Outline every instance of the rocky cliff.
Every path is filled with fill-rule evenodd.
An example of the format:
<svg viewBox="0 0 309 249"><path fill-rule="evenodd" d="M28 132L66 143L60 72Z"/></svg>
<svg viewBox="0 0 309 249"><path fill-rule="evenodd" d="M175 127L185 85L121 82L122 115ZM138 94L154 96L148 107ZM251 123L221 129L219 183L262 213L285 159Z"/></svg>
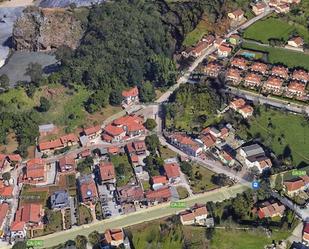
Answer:
<svg viewBox="0 0 309 249"><path fill-rule="evenodd" d="M81 21L75 17L74 13L68 10L62 9L45 9L34 7L28 7L23 13L21 17L17 19L13 29L13 45L16 50L33 51L46 51L57 48L60 46L65 45L73 49L77 47L83 34L83 30Z"/></svg>

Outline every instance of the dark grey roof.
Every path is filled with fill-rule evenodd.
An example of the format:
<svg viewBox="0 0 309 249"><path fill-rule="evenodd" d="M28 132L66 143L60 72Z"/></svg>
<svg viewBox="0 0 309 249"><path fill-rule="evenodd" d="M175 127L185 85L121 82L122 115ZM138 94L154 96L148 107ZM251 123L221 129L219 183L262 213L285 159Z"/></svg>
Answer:
<svg viewBox="0 0 309 249"><path fill-rule="evenodd" d="M54 192L54 193L51 197L51 204L54 205L65 203L68 203L69 199L69 196L67 191L63 190L61 190Z"/></svg>
<svg viewBox="0 0 309 249"><path fill-rule="evenodd" d="M242 149L246 154L247 157L262 155L265 155L265 153L263 149L260 145L256 144L252 144L252 145L242 147Z"/></svg>

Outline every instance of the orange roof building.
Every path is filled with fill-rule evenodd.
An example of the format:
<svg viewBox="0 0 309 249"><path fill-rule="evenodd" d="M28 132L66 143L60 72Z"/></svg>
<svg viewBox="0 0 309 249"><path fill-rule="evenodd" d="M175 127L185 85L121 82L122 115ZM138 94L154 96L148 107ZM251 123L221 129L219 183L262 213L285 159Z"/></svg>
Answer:
<svg viewBox="0 0 309 249"><path fill-rule="evenodd" d="M307 71L303 70L295 70L293 73L292 78L295 80L301 81L305 83L307 83L309 80L309 73Z"/></svg>
<svg viewBox="0 0 309 249"><path fill-rule="evenodd" d="M79 140L77 136L73 133L71 133L60 137L60 139L63 145L66 146L71 146L77 144L77 143Z"/></svg>
<svg viewBox="0 0 309 249"><path fill-rule="evenodd" d="M146 198L148 201L149 202L162 202L169 201L172 195L170 189L168 187L164 187L157 190L151 191L153 190L148 191L146 194Z"/></svg>
<svg viewBox="0 0 309 249"><path fill-rule="evenodd" d="M13 186L4 186L0 187L0 199L9 199L13 197L13 188L14 190Z"/></svg>
<svg viewBox="0 0 309 249"><path fill-rule="evenodd" d="M271 74L275 76L282 77L280 78L287 79L289 76L289 72L288 68L281 66L274 66L271 71Z"/></svg>
<svg viewBox="0 0 309 249"><path fill-rule="evenodd" d="M100 178L102 182L111 182L115 183L116 179L116 176L114 167L112 163L110 162L101 161L99 165Z"/></svg>
<svg viewBox="0 0 309 249"><path fill-rule="evenodd" d="M295 81L290 82L287 89L289 93L300 97L304 95L306 91L305 92L306 85L303 83Z"/></svg>
<svg viewBox="0 0 309 249"><path fill-rule="evenodd" d="M163 185L168 183L168 181L166 177L167 176L163 176L159 175L161 176L154 176L151 178L151 182L154 184L161 184Z"/></svg>
<svg viewBox="0 0 309 249"><path fill-rule="evenodd" d="M276 202L272 203L268 202L264 202L260 208L258 210L258 215L260 219L266 218L270 218L278 216L282 217L284 213L285 209L285 206Z"/></svg>
<svg viewBox="0 0 309 249"><path fill-rule="evenodd" d="M44 159L39 158L35 158L29 160L26 165L26 174L25 176L26 180L27 180L33 183L44 181L46 176L45 161Z"/></svg>
<svg viewBox="0 0 309 249"><path fill-rule="evenodd" d="M166 175L170 182L171 181L176 181L180 176L180 168L178 164L176 163L166 163L168 164L164 164L164 168Z"/></svg>
<svg viewBox="0 0 309 249"><path fill-rule="evenodd" d="M102 130L101 126L99 125L91 127L89 127L84 129L83 131L86 136L88 136L89 139L94 139L94 138L99 136L101 134Z"/></svg>
<svg viewBox="0 0 309 249"><path fill-rule="evenodd" d="M126 90L122 91L123 103L125 105L131 105L133 103L139 102L139 91L137 86L136 86L132 88L131 88L128 90Z"/></svg>
<svg viewBox="0 0 309 249"><path fill-rule="evenodd" d="M235 85L237 85L241 82L242 78L240 74L240 71L238 69L230 68L229 68L226 74L226 80L231 82Z"/></svg>
<svg viewBox="0 0 309 249"><path fill-rule="evenodd" d="M304 180L300 178L301 179L297 179L293 181L286 181L285 180L284 185L289 195L290 194L295 194L299 192L300 191L305 189L305 184Z"/></svg>
<svg viewBox="0 0 309 249"><path fill-rule="evenodd" d="M263 75L265 75L267 72L268 68L267 64L262 63L258 62L256 62L252 64L250 68L251 70L252 71L260 73Z"/></svg>
<svg viewBox="0 0 309 249"><path fill-rule="evenodd" d="M230 108L231 108L236 111L237 110L245 106L246 104L245 100L241 98L237 98L230 102Z"/></svg>
<svg viewBox="0 0 309 249"><path fill-rule="evenodd" d="M218 63L214 62L211 62L207 64L208 65L204 67L204 71L206 74L207 75L211 77L217 77L220 71L222 66Z"/></svg>
<svg viewBox="0 0 309 249"><path fill-rule="evenodd" d="M122 229L107 229L104 234L104 239L106 243L112 246L119 247L124 241L124 237L125 239L124 233Z"/></svg>
<svg viewBox="0 0 309 249"><path fill-rule="evenodd" d="M194 224L201 225L205 224L205 221L207 217L208 213L207 209L205 205L200 205L196 204L191 208L190 209L180 213L180 220L183 225L192 225Z"/></svg>
<svg viewBox="0 0 309 249"><path fill-rule="evenodd" d="M246 86L255 87L259 87L261 85L261 81L262 77L259 75L254 73L251 73L247 74L247 75L244 80L244 85Z"/></svg>
<svg viewBox="0 0 309 249"><path fill-rule="evenodd" d="M0 229L2 230L4 224L3 224L7 215L9 208L9 204L4 202L0 204Z"/></svg>
<svg viewBox="0 0 309 249"><path fill-rule="evenodd" d="M95 183L91 176L92 175L81 178L79 181L79 183L81 198L82 202L86 203L95 201L98 196L97 188Z"/></svg>
<svg viewBox="0 0 309 249"><path fill-rule="evenodd" d="M36 226L41 224L41 221L44 214L44 212L43 208L41 204L33 203L25 203L16 211L15 220L16 221L22 221L24 222L30 226Z"/></svg>
<svg viewBox="0 0 309 249"><path fill-rule="evenodd" d="M41 142L38 147L41 152L47 152L51 150L53 150L60 149L64 147L63 144L60 139L56 139L54 140L43 142Z"/></svg>
<svg viewBox="0 0 309 249"><path fill-rule="evenodd" d="M242 57L238 57L234 58L231 62L231 66L234 67L244 70L248 68L247 67L248 61Z"/></svg>
<svg viewBox="0 0 309 249"><path fill-rule="evenodd" d="M264 83L263 88L264 89L270 91L272 91L274 93L280 93L282 89L283 82L282 79L275 77L271 77Z"/></svg>
<svg viewBox="0 0 309 249"><path fill-rule="evenodd" d="M59 166L60 172L64 173L65 172L70 172L74 171L76 167L76 163L74 158L71 156L65 156L59 159Z"/></svg>

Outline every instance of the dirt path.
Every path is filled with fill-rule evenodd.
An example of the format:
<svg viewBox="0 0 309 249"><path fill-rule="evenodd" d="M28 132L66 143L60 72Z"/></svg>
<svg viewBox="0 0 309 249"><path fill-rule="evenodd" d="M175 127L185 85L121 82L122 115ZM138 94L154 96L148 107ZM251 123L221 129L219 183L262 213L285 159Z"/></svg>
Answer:
<svg viewBox="0 0 309 249"><path fill-rule="evenodd" d="M22 7L30 5L33 5L34 3L34 1L32 0L11 0L9 1L5 1L0 3L0 8L5 8L18 7Z"/></svg>

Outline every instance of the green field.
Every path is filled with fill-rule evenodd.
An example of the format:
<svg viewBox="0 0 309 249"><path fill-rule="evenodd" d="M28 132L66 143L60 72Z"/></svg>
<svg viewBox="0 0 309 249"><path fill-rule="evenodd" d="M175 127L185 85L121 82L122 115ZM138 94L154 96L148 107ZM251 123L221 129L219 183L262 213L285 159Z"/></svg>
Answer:
<svg viewBox="0 0 309 249"><path fill-rule="evenodd" d="M258 21L245 30L244 37L246 39L254 40L265 44L269 44L269 39L281 39L286 42L295 31L297 33L304 38L305 42L309 43L309 33L307 28L299 24L290 24L283 20L273 17L271 17L266 19Z"/></svg>
<svg viewBox="0 0 309 249"><path fill-rule="evenodd" d="M248 131L254 136L258 134L261 136L265 145L270 147L274 151L277 156L282 154L286 146L289 145L293 159L293 163L296 167L303 162L309 164L309 153L308 155L309 147L309 125L303 116L285 113L278 111L274 110L270 110L266 111L264 107L260 109L261 115L257 117L250 122L250 127ZM269 125L271 123L273 128Z"/></svg>
<svg viewBox="0 0 309 249"><path fill-rule="evenodd" d="M268 61L273 64L280 63L292 68L295 67L302 67L305 69L309 70L309 55L307 55L301 52L295 52L287 49L270 47L262 46L255 44L247 42L244 42L241 47L245 49L259 51L268 53Z"/></svg>
<svg viewBox="0 0 309 249"><path fill-rule="evenodd" d="M194 46L204 35L208 33L207 28L207 23L206 21L202 19L195 28L195 29L188 33L185 37L184 42L183 40L183 45L186 47Z"/></svg>
<svg viewBox="0 0 309 249"><path fill-rule="evenodd" d="M177 153L176 153L168 148L167 146L162 146L161 144L160 149L160 157L163 159L173 158L177 156Z"/></svg>
<svg viewBox="0 0 309 249"><path fill-rule="evenodd" d="M205 237L205 229L201 227L185 226L180 225L174 218L172 221L157 220L141 224L128 228L130 234L132 234L132 243L135 249L158 249L156 248L165 249L180 249L185 248L198 249L202 249L207 248L208 243Z"/></svg>
<svg viewBox="0 0 309 249"><path fill-rule="evenodd" d="M253 249L264 248L265 245L271 244L273 240L277 241L285 239L289 236L290 232L286 231L274 231L269 239L265 233L265 232L255 230L253 231L246 231L231 229L216 229L213 239L211 241L211 248L214 249Z"/></svg>
<svg viewBox="0 0 309 249"><path fill-rule="evenodd" d="M122 155L119 155L111 156L111 160L115 168L117 180L117 186L120 187L125 185L129 183L129 182L133 176L133 170L128 160L128 158L126 154Z"/></svg>
<svg viewBox="0 0 309 249"><path fill-rule="evenodd" d="M259 21L252 25L248 28L245 30L244 37L245 39L249 39L258 41L266 44L270 43L267 41L272 38L287 40L294 29L293 27L289 25L284 21L280 20L281 19L271 17L267 19Z"/></svg>
<svg viewBox="0 0 309 249"><path fill-rule="evenodd" d="M211 178L213 174L215 173L197 164L193 164L192 166L193 176L194 177L190 178L190 182L191 188L194 193L199 193L214 189L218 187L218 186L213 183L212 184Z"/></svg>

